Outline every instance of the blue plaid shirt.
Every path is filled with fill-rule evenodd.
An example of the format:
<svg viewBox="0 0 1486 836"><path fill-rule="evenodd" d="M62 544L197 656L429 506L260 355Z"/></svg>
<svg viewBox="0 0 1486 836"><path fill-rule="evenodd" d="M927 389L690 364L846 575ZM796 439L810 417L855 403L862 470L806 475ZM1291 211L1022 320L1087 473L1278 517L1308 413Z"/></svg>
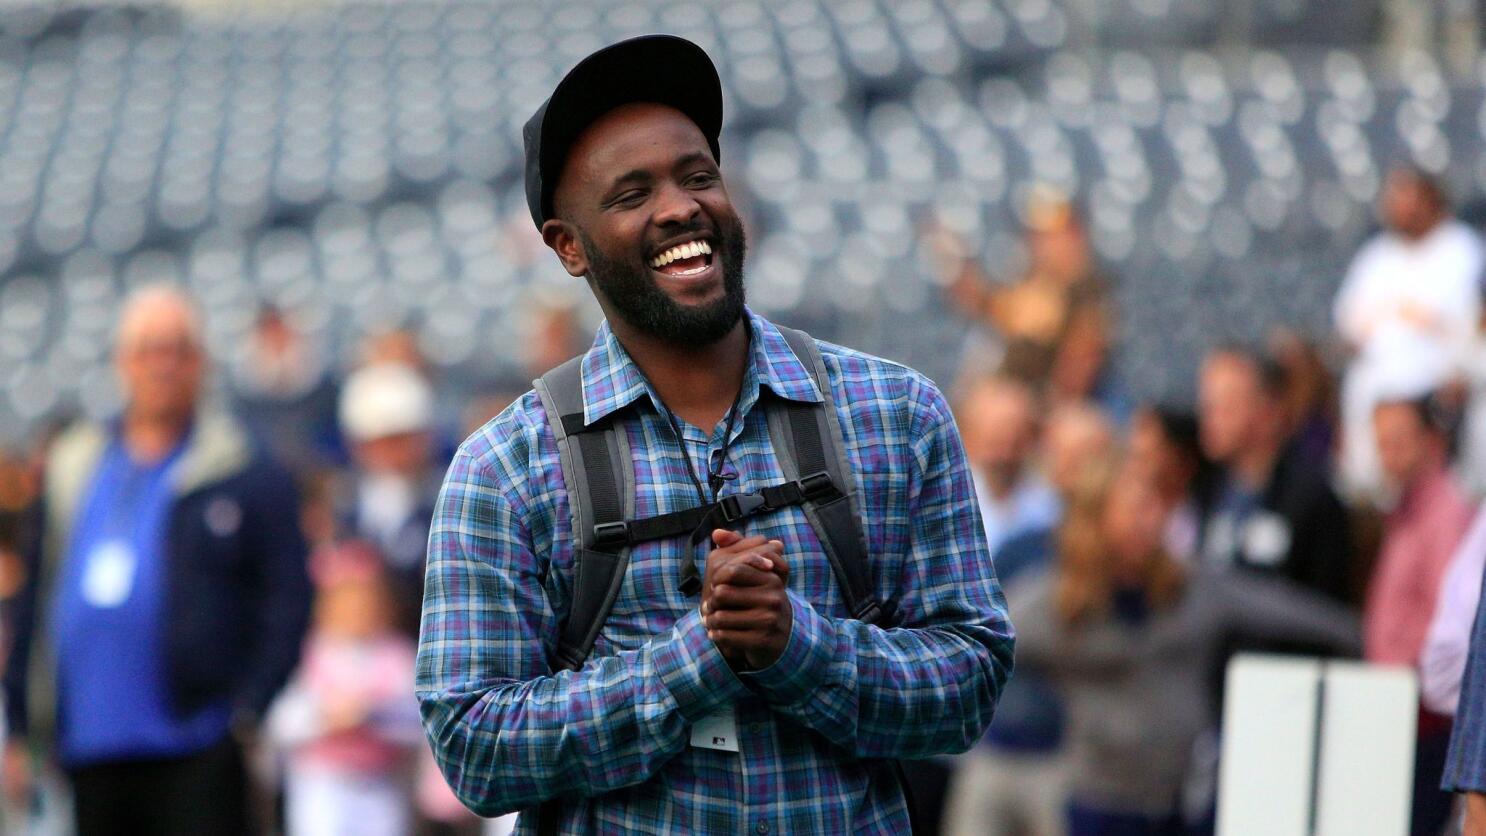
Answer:
<svg viewBox="0 0 1486 836"><path fill-rule="evenodd" d="M822 342L869 547L876 597L896 602L904 626L887 630L850 619L815 532L798 506L749 519L743 531L780 539L791 570L792 633L782 657L768 669L736 674L704 633L696 599L677 590L682 560L705 558L706 543L691 549L683 536L634 547L621 591L584 669L554 673L548 662L570 604L574 543L557 445L538 397L530 392L469 438L458 450L443 485L430 537L417 683L426 730L443 773L464 803L483 816L528 809L553 796L568 799L561 829L576 833L907 833L905 798L887 760L964 751L982 736L1012 666L1013 634L990 558L964 453L947 404L930 380L903 366ZM700 474L723 445L724 421L709 433L683 423L678 446L664 405L605 323L581 365L586 421L634 405L623 427L635 461L635 519L693 507L698 499L685 456ZM759 403L762 386L781 398L820 403L822 393L776 328L750 312L751 354L727 460L738 476L723 491L745 493L784 481ZM729 704L737 717L740 753L690 747L690 725ZM519 828L532 833L536 816L526 815Z"/></svg>

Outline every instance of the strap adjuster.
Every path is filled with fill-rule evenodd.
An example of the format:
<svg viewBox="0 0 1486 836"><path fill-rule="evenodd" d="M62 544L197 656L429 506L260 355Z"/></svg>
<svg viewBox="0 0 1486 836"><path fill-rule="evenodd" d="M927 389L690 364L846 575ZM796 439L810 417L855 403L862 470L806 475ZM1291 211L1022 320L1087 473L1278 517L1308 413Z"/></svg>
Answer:
<svg viewBox="0 0 1486 836"><path fill-rule="evenodd" d="M723 519L726 523L734 523L740 520L753 515L767 504L764 495L756 493L728 495L719 500L717 506L721 512Z"/></svg>
<svg viewBox="0 0 1486 836"><path fill-rule="evenodd" d="M593 529L594 539L593 544L595 548L603 549L607 547L627 545L629 541L629 527L627 522L623 521L614 522L595 525Z"/></svg>
<svg viewBox="0 0 1486 836"><path fill-rule="evenodd" d="M802 497L807 501L819 498L837 489L828 471L819 471L802 477L799 481Z"/></svg>

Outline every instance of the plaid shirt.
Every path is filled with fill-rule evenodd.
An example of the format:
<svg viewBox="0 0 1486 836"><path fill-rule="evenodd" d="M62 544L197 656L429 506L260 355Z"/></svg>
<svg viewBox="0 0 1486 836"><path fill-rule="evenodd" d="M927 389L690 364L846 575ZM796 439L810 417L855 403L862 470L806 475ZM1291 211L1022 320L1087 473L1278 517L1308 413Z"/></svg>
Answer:
<svg viewBox="0 0 1486 836"><path fill-rule="evenodd" d="M783 541L794 626L782 658L765 670L735 674L704 633L696 600L677 589L683 559L705 560L707 543L692 549L682 537L634 546L621 592L584 669L554 673L548 663L570 603L574 543L556 442L539 399L530 392L469 438L455 456L442 489L430 536L417 682L424 720L437 760L458 797L483 816L530 808L551 797L566 798L563 832L907 833L905 798L887 760L966 750L982 736L1012 666L1013 633L991 562L962 446L944 398L930 381L908 368L833 345L822 345L865 527L877 600L895 600L904 627L887 630L850 619L815 531L797 506L749 519L743 530ZM677 445L665 406L605 323L581 365L586 421L632 406L622 425L635 459L635 519L693 507L698 499L685 456L701 475L723 443L724 421L710 433L680 422L684 445ZM761 387L784 399L821 402L818 387L775 327L750 312L751 353L726 464L738 474L723 491L746 493L784 481L759 403ZM690 725L729 704L736 714L740 753L690 747ZM526 815L519 828L533 833L536 816Z"/></svg>

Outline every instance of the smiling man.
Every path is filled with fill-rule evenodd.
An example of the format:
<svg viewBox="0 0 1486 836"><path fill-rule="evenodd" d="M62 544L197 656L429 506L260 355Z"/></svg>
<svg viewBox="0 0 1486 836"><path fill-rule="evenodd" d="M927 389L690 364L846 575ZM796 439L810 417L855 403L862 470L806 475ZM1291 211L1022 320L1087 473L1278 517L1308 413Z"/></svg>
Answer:
<svg viewBox="0 0 1486 836"><path fill-rule="evenodd" d="M910 369L777 327L744 307L744 232L718 170L722 100L716 70L698 46L677 38L651 35L596 52L571 71L525 128L527 193L533 219L566 271L587 281L608 317L587 354L555 370L462 445L446 477L431 532L417 682L426 728L440 767L463 802L483 816L521 810L521 832L907 833L911 822L897 760L965 750L983 734L1011 668L1012 637L961 443L943 397L930 381Z"/></svg>

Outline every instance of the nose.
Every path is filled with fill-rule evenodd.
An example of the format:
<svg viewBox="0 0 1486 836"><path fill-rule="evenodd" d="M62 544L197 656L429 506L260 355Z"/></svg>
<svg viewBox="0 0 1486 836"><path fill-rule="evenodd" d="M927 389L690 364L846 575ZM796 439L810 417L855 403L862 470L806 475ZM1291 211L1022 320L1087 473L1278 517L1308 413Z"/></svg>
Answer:
<svg viewBox="0 0 1486 836"><path fill-rule="evenodd" d="M662 186L656 200L656 208L651 220L658 226L686 225L695 219L701 210L700 205L690 191L673 183L668 183Z"/></svg>

